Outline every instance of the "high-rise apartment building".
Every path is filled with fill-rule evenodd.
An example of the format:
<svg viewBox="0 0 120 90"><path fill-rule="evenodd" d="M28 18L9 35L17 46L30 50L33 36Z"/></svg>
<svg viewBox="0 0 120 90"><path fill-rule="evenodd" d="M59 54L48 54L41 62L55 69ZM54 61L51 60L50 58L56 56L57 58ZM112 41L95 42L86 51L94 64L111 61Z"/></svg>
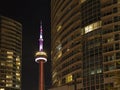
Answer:
<svg viewBox="0 0 120 90"><path fill-rule="evenodd" d="M102 90L119 89L120 87L120 81L119 83L120 77L120 0L51 0L51 50L52 72L52 88L49 90Z"/></svg>
<svg viewBox="0 0 120 90"><path fill-rule="evenodd" d="M0 90L21 90L21 65L22 49L22 25L18 22L10 18L2 16L0 16Z"/></svg>

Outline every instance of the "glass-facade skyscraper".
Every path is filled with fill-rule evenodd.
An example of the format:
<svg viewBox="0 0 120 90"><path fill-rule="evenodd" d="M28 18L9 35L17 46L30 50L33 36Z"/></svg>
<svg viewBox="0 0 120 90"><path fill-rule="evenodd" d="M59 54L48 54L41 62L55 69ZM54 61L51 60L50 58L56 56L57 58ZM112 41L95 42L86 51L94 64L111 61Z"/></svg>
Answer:
<svg viewBox="0 0 120 90"><path fill-rule="evenodd" d="M51 50L52 72L52 87L54 87L49 90L103 90L116 89L120 88L120 81L119 83L120 75L120 0L51 0Z"/></svg>
<svg viewBox="0 0 120 90"><path fill-rule="evenodd" d="M18 22L10 18L2 16L0 16L0 90L21 90L21 66L22 50L22 25Z"/></svg>

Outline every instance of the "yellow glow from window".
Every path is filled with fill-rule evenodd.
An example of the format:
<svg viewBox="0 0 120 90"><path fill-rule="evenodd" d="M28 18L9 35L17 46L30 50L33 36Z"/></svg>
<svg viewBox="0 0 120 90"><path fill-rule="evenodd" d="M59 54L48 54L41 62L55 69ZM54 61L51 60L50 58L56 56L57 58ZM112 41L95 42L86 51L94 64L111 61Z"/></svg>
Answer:
<svg viewBox="0 0 120 90"><path fill-rule="evenodd" d="M12 59L13 59L13 56L8 55L7 58Z"/></svg>
<svg viewBox="0 0 120 90"><path fill-rule="evenodd" d="M16 65L20 66L20 62L16 62Z"/></svg>
<svg viewBox="0 0 120 90"><path fill-rule="evenodd" d="M6 66L11 67L13 67L13 64L11 63L7 64L6 65Z"/></svg>
<svg viewBox="0 0 120 90"><path fill-rule="evenodd" d="M69 49L68 47L67 52L71 50Z"/></svg>
<svg viewBox="0 0 120 90"><path fill-rule="evenodd" d="M95 29L94 28L93 25L90 25L88 28L91 30Z"/></svg>
<svg viewBox="0 0 120 90"><path fill-rule="evenodd" d="M87 0L81 0L81 3L85 2Z"/></svg>
<svg viewBox="0 0 120 90"><path fill-rule="evenodd" d="M6 80L6 83L12 83L12 80Z"/></svg>
<svg viewBox="0 0 120 90"><path fill-rule="evenodd" d="M20 69L19 65L18 67L17 65L17 69Z"/></svg>
<svg viewBox="0 0 120 90"><path fill-rule="evenodd" d="M5 66L5 62L1 62L1 66Z"/></svg>
<svg viewBox="0 0 120 90"><path fill-rule="evenodd" d="M94 30L95 28L96 30L99 25L99 22L97 22L93 23Z"/></svg>
<svg viewBox="0 0 120 90"><path fill-rule="evenodd" d="M52 76L53 79L57 74L57 72L54 72Z"/></svg>
<svg viewBox="0 0 120 90"><path fill-rule="evenodd" d="M7 51L7 54L12 55L13 55L13 52Z"/></svg>
<svg viewBox="0 0 120 90"><path fill-rule="evenodd" d="M53 83L57 82L57 79L55 79L54 78Z"/></svg>
<svg viewBox="0 0 120 90"><path fill-rule="evenodd" d="M111 37L107 39L107 42L111 42L114 41L113 37Z"/></svg>
<svg viewBox="0 0 120 90"><path fill-rule="evenodd" d="M4 88L0 88L0 90L6 90Z"/></svg>
<svg viewBox="0 0 120 90"><path fill-rule="evenodd" d="M0 82L5 82L5 80L0 80Z"/></svg>
<svg viewBox="0 0 120 90"><path fill-rule="evenodd" d="M7 78L11 79L12 77L12 75L6 75L6 79Z"/></svg>
<svg viewBox="0 0 120 90"><path fill-rule="evenodd" d="M87 25L85 28L85 33L91 32L90 31L90 30Z"/></svg>
<svg viewBox="0 0 120 90"><path fill-rule="evenodd" d="M62 52L59 52L57 59L61 57L62 56Z"/></svg>
<svg viewBox="0 0 120 90"><path fill-rule="evenodd" d="M61 24L59 27L58 25L57 32L60 31L61 27L62 28Z"/></svg>
<svg viewBox="0 0 120 90"><path fill-rule="evenodd" d="M20 81L20 77L16 77L17 80Z"/></svg>
<svg viewBox="0 0 120 90"><path fill-rule="evenodd" d="M16 88L19 88L20 86L21 85L16 85Z"/></svg>
<svg viewBox="0 0 120 90"><path fill-rule="evenodd" d="M11 62L12 64L13 61L9 59L5 61L10 63Z"/></svg>
<svg viewBox="0 0 120 90"><path fill-rule="evenodd" d="M19 74L17 71L16 76L20 76L20 72Z"/></svg>
<svg viewBox="0 0 120 90"><path fill-rule="evenodd" d="M71 82L73 79L72 75L68 75L66 78L66 83Z"/></svg>
<svg viewBox="0 0 120 90"><path fill-rule="evenodd" d="M97 69L97 73L102 73L102 70L101 69Z"/></svg>
<svg viewBox="0 0 120 90"><path fill-rule="evenodd" d="M6 87L12 87L12 86L11 82L10 84L6 84Z"/></svg>
<svg viewBox="0 0 120 90"><path fill-rule="evenodd" d="M95 71L93 69L91 72L91 75L95 74Z"/></svg>
<svg viewBox="0 0 120 90"><path fill-rule="evenodd" d="M60 43L56 48L59 52L60 51L62 47Z"/></svg>
<svg viewBox="0 0 120 90"><path fill-rule="evenodd" d="M20 61L20 57L18 56L17 55L16 61Z"/></svg>
<svg viewBox="0 0 120 90"><path fill-rule="evenodd" d="M90 32L96 29L101 27L101 21L100 21L93 23L83 28L85 29L82 30L85 30L85 34L86 33Z"/></svg>

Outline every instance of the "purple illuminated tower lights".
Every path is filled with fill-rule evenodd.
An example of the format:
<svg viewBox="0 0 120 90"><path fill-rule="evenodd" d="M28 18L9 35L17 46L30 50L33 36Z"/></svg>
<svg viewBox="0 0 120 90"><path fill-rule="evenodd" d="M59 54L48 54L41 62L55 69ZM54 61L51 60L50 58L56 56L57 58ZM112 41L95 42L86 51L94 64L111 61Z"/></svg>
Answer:
<svg viewBox="0 0 120 90"><path fill-rule="evenodd" d="M39 51L43 51L43 37L42 33L43 33L42 27L42 23L41 21L40 27L40 31L39 44Z"/></svg>
<svg viewBox="0 0 120 90"><path fill-rule="evenodd" d="M42 32L43 34L42 26L42 22L40 25L40 31L39 44L39 50L40 51L36 52L35 56L35 60L39 65L39 90L44 90L44 63L47 62L47 55L43 50L43 37Z"/></svg>

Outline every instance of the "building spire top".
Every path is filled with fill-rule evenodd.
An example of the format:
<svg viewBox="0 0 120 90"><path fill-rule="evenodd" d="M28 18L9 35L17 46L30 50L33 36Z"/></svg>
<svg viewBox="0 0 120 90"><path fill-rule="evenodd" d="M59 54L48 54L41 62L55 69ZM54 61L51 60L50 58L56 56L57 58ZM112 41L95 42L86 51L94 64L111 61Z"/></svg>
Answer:
<svg viewBox="0 0 120 90"><path fill-rule="evenodd" d="M40 30L42 30L42 21L40 21Z"/></svg>
<svg viewBox="0 0 120 90"><path fill-rule="evenodd" d="M43 33L42 26L42 20L40 23L40 32L39 45L39 50L42 51L43 49L43 38L42 31Z"/></svg>
<svg viewBox="0 0 120 90"><path fill-rule="evenodd" d="M42 35L43 30L42 29L42 21L40 21L40 34Z"/></svg>

